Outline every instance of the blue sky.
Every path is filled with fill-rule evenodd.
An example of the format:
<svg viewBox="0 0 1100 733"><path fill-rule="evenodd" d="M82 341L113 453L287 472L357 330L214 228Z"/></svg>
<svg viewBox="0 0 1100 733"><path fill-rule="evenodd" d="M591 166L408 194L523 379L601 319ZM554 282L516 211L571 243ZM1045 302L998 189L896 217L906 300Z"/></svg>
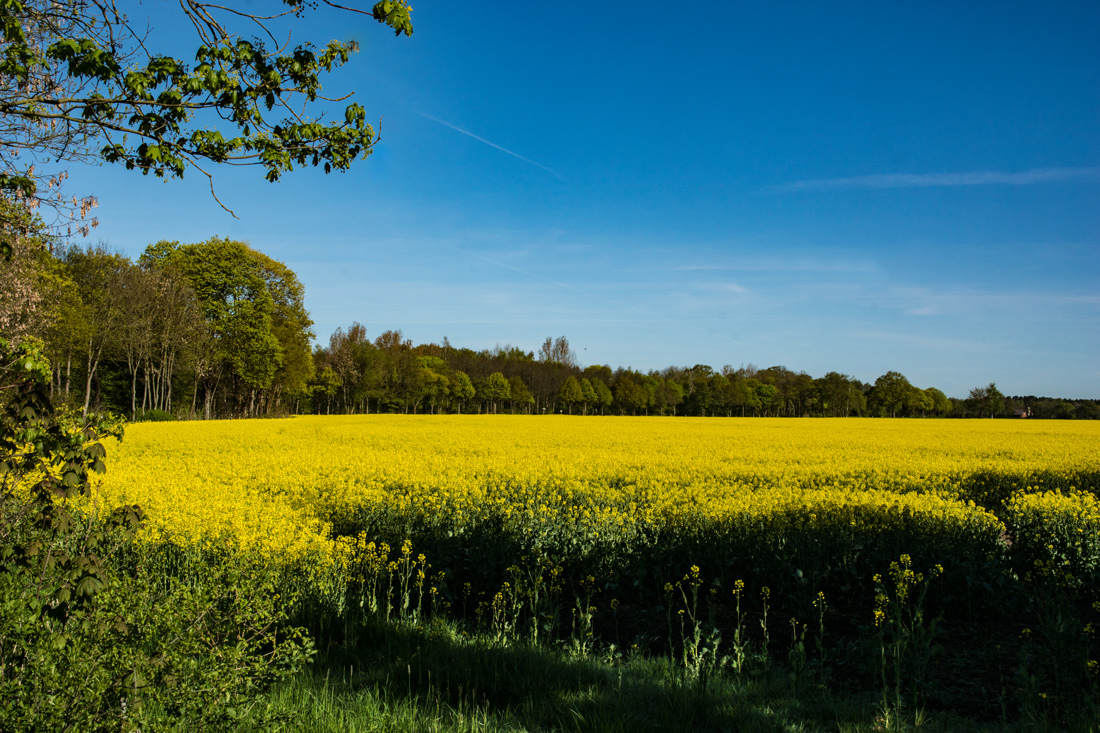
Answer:
<svg viewBox="0 0 1100 733"><path fill-rule="evenodd" d="M392 327L418 343L443 340L477 349L511 345L534 352L546 337L566 335L582 362L649 370L674 365L782 365L818 376L834 369L870 382L889 369L958 397L993 380L1005 393L1100 398L1100 3L1023 3L607 3L561 4L416 0L412 38L396 38L369 19L321 11L294 26L296 40L358 39L362 51L324 87L332 94L353 91L383 134L375 153L344 175L299 170L270 185L257 170L218 170L217 193L241 218L233 219L215 204L201 175L166 183L108 167L72 170L73 190L99 196L97 237L133 257L155 240L199 241L216 234L241 239L295 269L304 284L320 343L337 327L361 321L373 337ZM182 50L192 44L164 3L145 2L132 15L153 13L153 39Z"/></svg>

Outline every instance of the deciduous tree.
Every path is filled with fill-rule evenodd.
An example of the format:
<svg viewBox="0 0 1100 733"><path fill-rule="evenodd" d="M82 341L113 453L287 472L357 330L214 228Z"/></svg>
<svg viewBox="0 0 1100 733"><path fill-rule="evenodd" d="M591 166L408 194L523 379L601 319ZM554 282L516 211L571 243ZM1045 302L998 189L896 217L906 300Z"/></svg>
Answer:
<svg viewBox="0 0 1100 733"><path fill-rule="evenodd" d="M972 389L968 397L968 405L982 417L987 416L991 418L1003 410L1005 401L1004 395L997 389L996 384L992 382L985 386Z"/></svg>
<svg viewBox="0 0 1100 733"><path fill-rule="evenodd" d="M64 259L69 275L76 286L81 306L81 319L84 325L82 347L85 364L85 389L82 414L87 416L91 400L93 382L105 353L115 342L126 311L126 279L128 271L134 267L123 255L109 252L101 246L83 249L74 246L65 252Z"/></svg>
<svg viewBox="0 0 1100 733"><path fill-rule="evenodd" d="M576 367L576 355L571 349L568 341L565 336L561 336L556 339L547 337L539 351L539 360L546 363L554 363L569 367Z"/></svg>
<svg viewBox="0 0 1100 733"><path fill-rule="evenodd" d="M45 236L40 218L20 203L0 195L0 239L3 243L0 253L0 332L17 344L25 336L41 336L49 322L48 313L51 304L44 294L43 281L49 266L43 253L50 240Z"/></svg>
<svg viewBox="0 0 1100 733"><path fill-rule="evenodd" d="M458 401L460 413L464 409L465 403L474 398L476 394L474 386L468 375L462 371L458 371L453 374L452 378L451 393L453 398Z"/></svg>
<svg viewBox="0 0 1100 733"><path fill-rule="evenodd" d="M888 414L892 417L896 416L898 412L903 411L908 407L913 388L908 379L898 372L890 371L878 377L871 391L869 402L872 409L882 414Z"/></svg>
<svg viewBox="0 0 1100 733"><path fill-rule="evenodd" d="M485 396L490 401L493 413L497 413L497 405L499 401L510 398L510 385L508 381L501 372L495 372L489 375L485 385Z"/></svg>
<svg viewBox="0 0 1100 733"><path fill-rule="evenodd" d="M593 388L597 396L599 406L602 415L605 409L611 406L614 400L611 390L602 379L597 378L592 380Z"/></svg>
<svg viewBox="0 0 1100 733"><path fill-rule="evenodd" d="M570 415L571 414L573 406L583 401L583 395L580 385L574 376L569 375L558 390L558 400L565 405Z"/></svg>
<svg viewBox="0 0 1100 733"><path fill-rule="evenodd" d="M201 382L204 395L204 414L207 419L213 418L215 397L224 379L229 379L238 388L234 393L233 411L256 414L256 395L269 389L283 364L283 339L294 346L311 337L310 321L301 302L302 288L289 270L241 242L215 237L202 243L183 245L173 242L160 242L147 248L142 261L175 267L187 278L201 306L208 327L209 341L199 352L196 389ZM285 327L282 340L275 331L276 324ZM279 299L278 309L272 290Z"/></svg>
<svg viewBox="0 0 1100 733"><path fill-rule="evenodd" d="M633 416L647 407L649 394L643 385L627 372L617 376L613 389L614 400L619 406L621 414L629 411Z"/></svg>
<svg viewBox="0 0 1100 733"><path fill-rule="evenodd" d="M434 413L434 406L447 395L450 381L446 374L446 365L443 359L435 356L421 356L417 358L416 389L418 396L414 404L414 413L421 400L427 397Z"/></svg>
<svg viewBox="0 0 1100 733"><path fill-rule="evenodd" d="M581 392L581 402L584 407L584 414L586 414L589 408L595 409L598 403L598 397L590 380L583 377L579 384Z"/></svg>
<svg viewBox="0 0 1100 733"><path fill-rule="evenodd" d="M933 387L931 387L924 390L932 401L932 411L939 416L943 416L952 410L952 403L942 391Z"/></svg>
<svg viewBox="0 0 1100 733"><path fill-rule="evenodd" d="M519 375L513 375L508 379L510 388L509 398L514 412L517 405L525 412L529 411L530 407L535 402L535 398L523 380Z"/></svg>
<svg viewBox="0 0 1100 733"><path fill-rule="evenodd" d="M115 0L7 0L0 4L0 29L4 45L0 58L0 195L36 205L47 204L80 216L87 215L93 200L68 197L60 191L64 175L49 164L104 160L159 177L181 177L189 169L210 176L207 164L257 165L271 182L296 166L320 166L326 171L347 169L355 159L368 155L379 139L362 106L353 102L328 119L324 113L336 100L321 96L321 77L345 64L357 47L356 41L331 41L319 49L310 43L277 42L295 16L316 11L318 4L299 0L282 0L262 14L226 4L191 0L179 3L178 27L194 29L195 51L179 59L161 52L145 31L149 24L129 18ZM413 33L407 0L384 0L365 13L402 35ZM321 0L322 5L342 8L329 0Z"/></svg>

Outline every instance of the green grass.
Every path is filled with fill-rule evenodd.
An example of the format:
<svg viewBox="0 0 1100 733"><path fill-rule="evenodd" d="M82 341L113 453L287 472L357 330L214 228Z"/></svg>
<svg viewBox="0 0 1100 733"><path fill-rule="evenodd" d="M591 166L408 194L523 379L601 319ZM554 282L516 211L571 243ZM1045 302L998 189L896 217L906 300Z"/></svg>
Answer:
<svg viewBox="0 0 1100 733"><path fill-rule="evenodd" d="M614 649L579 657L566 647L503 645L463 634L456 627L439 624L427 629L401 625L373 625L353 646L334 647L321 654L310 669L270 693L269 701L287 713L286 731L777 731L845 731L923 730L933 731L1060 730L1049 726L1033 727L974 722L947 713L933 714L903 710L904 720L886 722L881 713L881 692L835 693L808 675L794 681L786 665L758 662L740 676L724 671L703 680L666 657L617 657Z"/></svg>

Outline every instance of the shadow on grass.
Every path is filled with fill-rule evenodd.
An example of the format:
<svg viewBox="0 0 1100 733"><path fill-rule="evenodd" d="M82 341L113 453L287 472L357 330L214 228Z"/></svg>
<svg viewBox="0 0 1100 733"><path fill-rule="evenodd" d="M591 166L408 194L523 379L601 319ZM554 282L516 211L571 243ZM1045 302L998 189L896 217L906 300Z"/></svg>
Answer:
<svg viewBox="0 0 1100 733"><path fill-rule="evenodd" d="M375 626L365 629L355 647L333 647L321 655L307 675L297 681L299 699L324 700L310 722L313 730L430 730L723 731L870 730L877 709L872 699L839 702L811 684L794 685L785 669L740 677L724 673L706 681L690 676L667 659L610 660L572 655L566 649L538 648L525 645L494 646L456 636L450 628L426 629ZM349 709L363 707L358 723L349 717Z"/></svg>

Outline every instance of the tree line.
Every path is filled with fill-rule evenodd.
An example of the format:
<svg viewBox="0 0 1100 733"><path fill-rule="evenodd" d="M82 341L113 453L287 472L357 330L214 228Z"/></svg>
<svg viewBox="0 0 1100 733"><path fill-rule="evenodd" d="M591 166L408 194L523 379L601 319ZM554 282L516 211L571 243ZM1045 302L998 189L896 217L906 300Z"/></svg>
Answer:
<svg viewBox="0 0 1100 733"><path fill-rule="evenodd" d="M304 304L304 289L292 270L244 243L216 237L195 244L163 241L148 246L136 262L103 246L49 248L41 242L26 242L8 263L0 263L0 335L14 341L33 336L41 340L51 364L50 397L86 415L89 411L111 410L136 418L153 416L203 418L272 415L289 413L288 405L310 393L313 374L312 322Z"/></svg>
<svg viewBox="0 0 1100 733"><path fill-rule="evenodd" d="M50 394L82 412L107 409L138 419L254 417L292 414L417 413L500 413L602 415L983 417L1025 415L1032 417L1099 418L1100 402L1003 396L993 383L973 389L967 399L949 398L938 388L914 386L901 372L889 371L870 384L836 371L817 377L779 365L766 368L698 365L645 372L602 365L581 366L566 337L547 338L536 352L510 346L478 351L444 342L415 345L398 330L387 330L371 338L360 322L334 331L325 345L313 346L313 323L304 304L304 289L292 270L243 242L215 237L195 244L162 241L149 245L135 262L102 246L55 248L30 239L0 271L0 329L7 338L40 337L52 364Z"/></svg>
<svg viewBox="0 0 1100 733"><path fill-rule="evenodd" d="M478 351L452 346L446 338L442 344L413 344L398 331L386 331L371 342L363 325L354 322L347 330L338 328L326 346L314 350L316 375L309 409L314 412L347 414L377 412L506 412L523 414L751 416L798 417L818 416L963 417L1008 416L1019 408L1020 398L1005 398L993 383L973 390L967 399L949 398L936 387L918 388L899 372L889 371L870 384L834 371L818 378L777 365L762 370L752 365L735 368L727 365L718 370L704 364L646 372L600 365L580 367L566 337L547 338L537 353L510 346ZM1100 417L1100 403L1082 400L1073 403L1073 414L1061 413L1059 417Z"/></svg>

